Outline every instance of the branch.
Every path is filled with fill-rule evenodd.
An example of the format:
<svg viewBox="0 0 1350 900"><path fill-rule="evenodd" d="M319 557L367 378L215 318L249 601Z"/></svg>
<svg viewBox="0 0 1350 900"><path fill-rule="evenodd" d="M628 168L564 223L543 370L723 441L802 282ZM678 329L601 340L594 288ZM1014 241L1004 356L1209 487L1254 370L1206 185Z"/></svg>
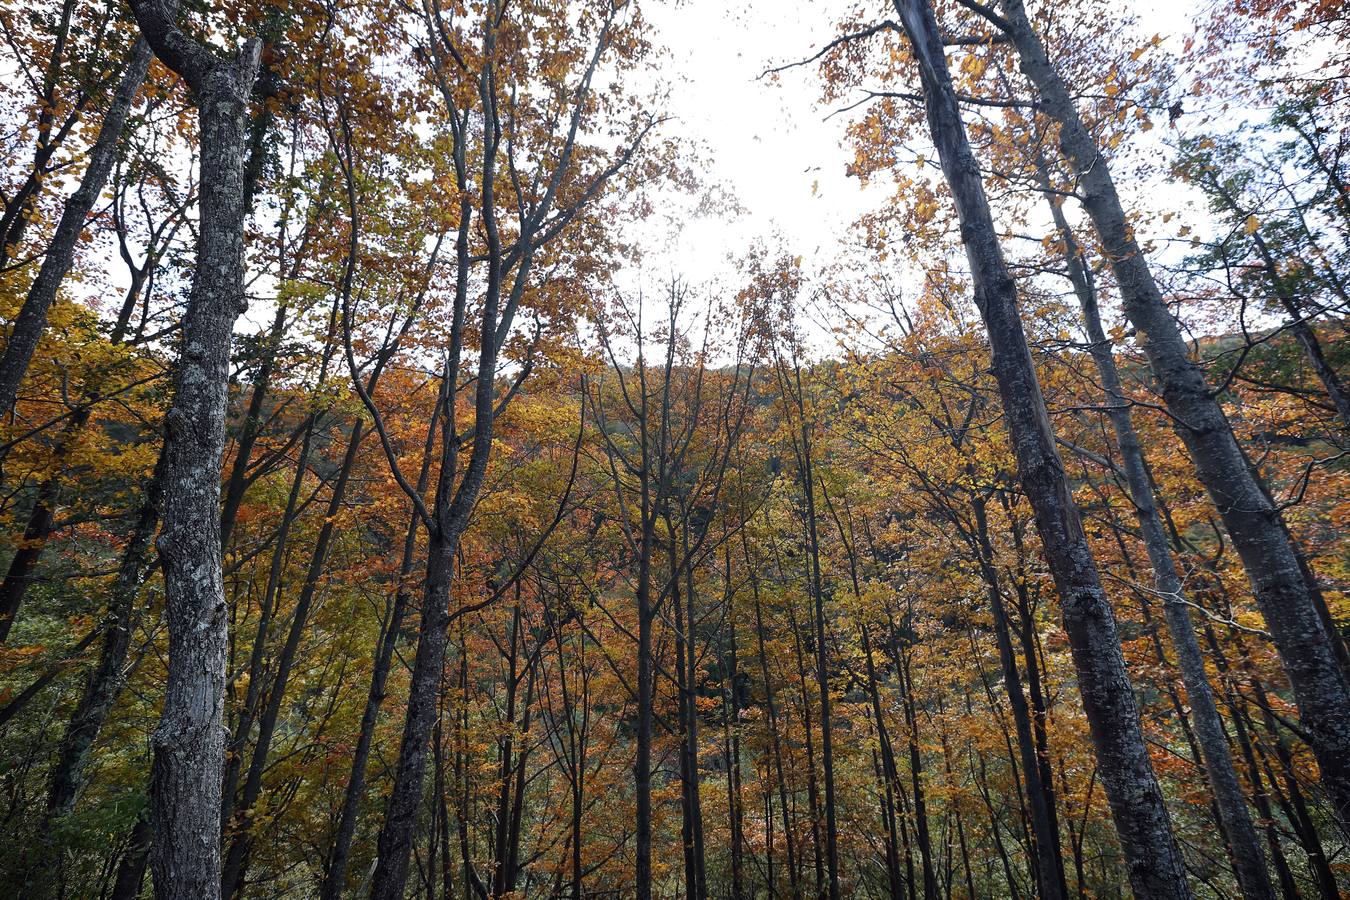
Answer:
<svg viewBox="0 0 1350 900"><path fill-rule="evenodd" d="M899 31L901 27L895 22L889 19L865 29L838 37L831 41L815 54L808 58L765 70L760 77L778 73L790 69L807 65L820 59L838 47L856 40L864 39L884 31Z"/></svg>
<svg viewBox="0 0 1350 900"><path fill-rule="evenodd" d="M193 93L201 93L207 86L208 77L221 66L231 64L207 46L182 32L175 22L177 2L164 3L159 0L128 0L141 32L161 61L184 79ZM261 43L257 38L249 38L240 49L235 62L251 75L260 63ZM251 85L253 78L249 77L246 82Z"/></svg>
<svg viewBox="0 0 1350 900"><path fill-rule="evenodd" d="M105 629L109 623L105 622L92 629L72 648L67 652L63 658L51 664L36 680L7 703L0 711L0 727L6 723L21 710L47 685L79 659L81 655Z"/></svg>
<svg viewBox="0 0 1350 900"><path fill-rule="evenodd" d="M1004 34L992 35L946 35L941 39L944 46L985 46L999 44L1008 44L1012 40Z"/></svg>
<svg viewBox="0 0 1350 900"><path fill-rule="evenodd" d="M973 0L955 0L960 5L965 7L996 26L1000 31L1010 35L1013 29L1011 22L996 12L993 8Z"/></svg>

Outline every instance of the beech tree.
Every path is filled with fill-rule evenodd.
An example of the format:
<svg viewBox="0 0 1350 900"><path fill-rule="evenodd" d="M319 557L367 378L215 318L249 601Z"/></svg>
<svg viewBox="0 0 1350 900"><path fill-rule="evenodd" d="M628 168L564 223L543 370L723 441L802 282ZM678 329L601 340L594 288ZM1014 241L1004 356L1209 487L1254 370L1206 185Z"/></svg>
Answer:
<svg viewBox="0 0 1350 900"><path fill-rule="evenodd" d="M1037 526L1060 593L1066 631L1073 647L1080 689L1135 893L1150 897L1189 896L1183 867L1140 728L1138 709L1120 648L1114 615L1106 599L1054 441L1054 437L1018 313L1016 290L998 241L979 169L966 139L935 19L928 4L916 0L896 3L920 73L931 132L959 215L976 299L989 334L993 370L1000 387L1005 416L1017 452L1019 476L1037 514Z"/></svg>
<svg viewBox="0 0 1350 900"><path fill-rule="evenodd" d="M162 527L157 543L163 568L171 647L163 711L156 735L152 793L156 834L153 855L156 893L162 897L218 897L219 822L213 811L219 803L224 747L223 717L226 628L218 518L229 353L233 324L243 309L244 152L248 100L261 57L261 43L250 39L232 59L182 33L165 6L154 2L132 6L143 34L159 58L185 79L200 113L202 208L192 292L182 330L180 359L174 379L174 399L166 415Z"/></svg>

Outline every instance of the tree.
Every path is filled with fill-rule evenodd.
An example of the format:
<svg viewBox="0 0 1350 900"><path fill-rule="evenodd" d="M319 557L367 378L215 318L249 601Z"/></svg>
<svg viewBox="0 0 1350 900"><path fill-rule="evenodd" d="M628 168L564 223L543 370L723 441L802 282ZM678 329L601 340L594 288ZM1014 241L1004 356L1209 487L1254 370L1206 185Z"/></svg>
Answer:
<svg viewBox="0 0 1350 900"><path fill-rule="evenodd" d="M174 380L174 398L166 416L162 527L158 545L164 575L170 638L170 663L162 716L154 738L155 756L152 790L156 838L152 855L157 895L162 898L218 897L220 772L224 759L223 711L227 628L218 517L229 353L233 323L243 309L244 154L248 100L261 56L261 43L249 39L232 60L183 33L157 0L132 5L142 33L159 58L186 81L198 107L201 138L202 212L192 293L182 330L182 352Z"/></svg>
<svg viewBox="0 0 1350 900"><path fill-rule="evenodd" d="M931 7L919 0L896 3L919 70L930 127L959 216L977 303L989 334L993 368L1003 402L1003 411L1017 452L1019 476L1036 512L1037 527L1061 597L1061 607L1079 678L1080 689L1135 893L1150 897L1189 896L1184 871L1139 724L1139 716L1111 610L1102 588L1058 453L1018 312L1016 290L1002 253L977 164L967 142Z"/></svg>

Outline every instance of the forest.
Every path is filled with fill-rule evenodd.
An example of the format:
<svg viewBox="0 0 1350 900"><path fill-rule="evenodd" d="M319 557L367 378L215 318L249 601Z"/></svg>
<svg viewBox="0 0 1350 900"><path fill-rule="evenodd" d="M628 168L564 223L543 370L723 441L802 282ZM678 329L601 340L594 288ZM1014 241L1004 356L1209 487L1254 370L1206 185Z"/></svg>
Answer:
<svg viewBox="0 0 1350 900"><path fill-rule="evenodd" d="M1350 895L1350 12L1339 0L843 0L740 5L693 0L0 0L0 897L85 900L673 898L941 898L1337 898ZM757 90L831 138L819 178L854 199L843 228L801 221L786 230L738 191L680 86L699 79L733 98ZM801 147L755 133L765 166ZM715 249L689 253L680 234L710 227ZM743 68L694 72L684 50ZM810 38L771 41L765 20ZM743 129L778 115L745 108Z"/></svg>

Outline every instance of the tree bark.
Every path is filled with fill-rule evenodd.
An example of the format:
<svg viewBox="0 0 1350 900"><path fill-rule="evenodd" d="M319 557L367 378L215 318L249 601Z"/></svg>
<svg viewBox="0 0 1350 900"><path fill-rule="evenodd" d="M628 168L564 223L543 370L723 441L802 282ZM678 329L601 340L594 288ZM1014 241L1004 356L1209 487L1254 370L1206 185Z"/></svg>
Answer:
<svg viewBox="0 0 1350 900"><path fill-rule="evenodd" d="M179 31L167 10L155 0L136 0L132 5L141 31L162 61L186 81L199 112L201 215L194 277L183 327L181 356L173 380L173 399L165 421L163 524L158 547L164 574L169 654L166 690L160 722L153 736L152 798L155 839L151 854L156 896L161 900L219 897L221 772L224 759L223 707L227 644L227 625L219 535L219 500L232 328L245 303L243 289L244 163L248 98L259 67L261 44L249 39L234 59L224 59Z"/></svg>
<svg viewBox="0 0 1350 900"><path fill-rule="evenodd" d="M1143 737L1137 704L1127 673L1113 612L1102 588L1064 469L1055 447L1053 433L1019 315L1016 288L1002 252L977 163L968 142L932 8L925 0L895 0L895 6L912 46L918 66L930 130L957 209L974 287L975 299L989 336L993 369L1016 454L1020 479L1034 510L1045 556L1060 596L1063 620L1076 668L1079 689L1134 893L1141 898L1189 898L1185 871Z"/></svg>
<svg viewBox="0 0 1350 900"><path fill-rule="evenodd" d="M1044 44L1031 25L1021 0L999 0L1003 16L990 12L1018 50L1022 71L1037 88L1044 111L1058 123L1060 148L1075 170L1078 195L1099 237L1119 289L1125 314L1134 325L1177 431L1239 554L1292 686L1302 722L1321 771L1321 777L1343 830L1350 826L1350 687L1319 613L1309 578L1279 511L1245 457L1215 395L1194 359L1155 281L1145 255L1129 226L1106 160L1078 113L1065 81L1049 60Z"/></svg>

